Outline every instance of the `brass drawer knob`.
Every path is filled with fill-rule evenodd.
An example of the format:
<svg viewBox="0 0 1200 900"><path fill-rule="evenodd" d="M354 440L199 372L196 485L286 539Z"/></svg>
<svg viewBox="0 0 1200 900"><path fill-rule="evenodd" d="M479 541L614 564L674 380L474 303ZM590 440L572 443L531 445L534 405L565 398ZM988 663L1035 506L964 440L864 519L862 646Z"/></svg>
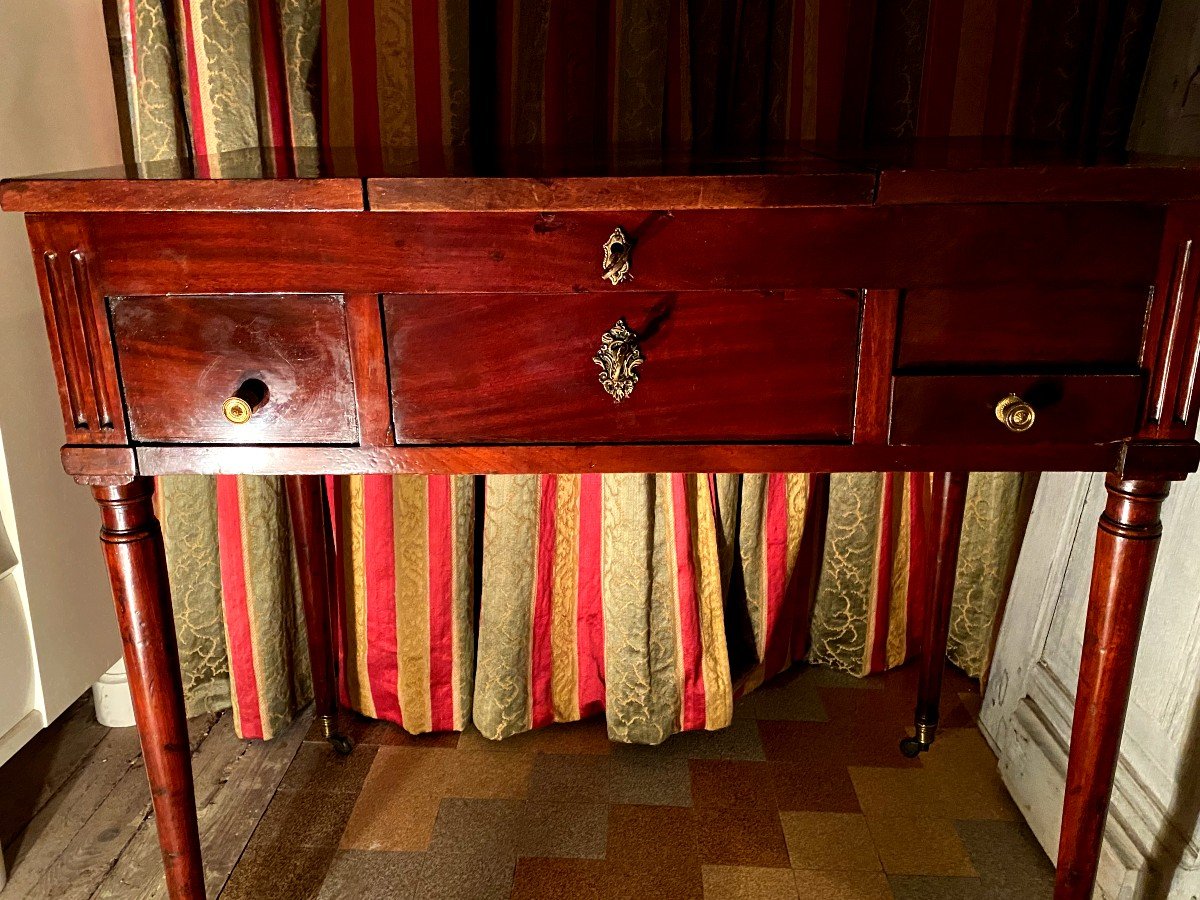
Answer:
<svg viewBox="0 0 1200 900"><path fill-rule="evenodd" d="M243 424L249 421L254 412L261 408L267 398L267 389L265 384L257 379L247 379L238 388L233 395L224 401L222 408L225 417L231 424Z"/></svg>
<svg viewBox="0 0 1200 900"><path fill-rule="evenodd" d="M623 318L601 337L601 347L592 361L600 367L599 380L604 390L618 403L629 397L638 381L639 377L636 369L643 363L643 357L637 342L638 336L628 328Z"/></svg>
<svg viewBox="0 0 1200 900"><path fill-rule="evenodd" d="M1036 417L1035 409L1027 402L1014 393L1010 393L996 404L995 413L998 420L1009 430L1016 433L1028 431L1034 424Z"/></svg>
<svg viewBox="0 0 1200 900"><path fill-rule="evenodd" d="M610 282L614 286L626 281L631 281L633 277L630 272L632 243L622 228L618 226L614 230L603 246L602 271L602 277Z"/></svg>

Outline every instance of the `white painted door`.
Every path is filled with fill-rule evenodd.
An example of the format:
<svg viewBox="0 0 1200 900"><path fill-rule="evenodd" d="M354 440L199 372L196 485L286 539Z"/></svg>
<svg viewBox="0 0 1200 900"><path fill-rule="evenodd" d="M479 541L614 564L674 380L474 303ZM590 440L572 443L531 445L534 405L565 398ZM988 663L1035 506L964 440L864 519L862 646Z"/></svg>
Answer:
<svg viewBox="0 0 1200 900"><path fill-rule="evenodd" d="M0 764L85 691L121 654L98 538L98 515L87 489L76 486L60 469L57 450L64 437L31 255L20 214L0 214L0 644ZM83 169L122 163L102 4L91 0L0 0L0 177Z"/></svg>
<svg viewBox="0 0 1200 900"><path fill-rule="evenodd" d="M1100 896L1118 898L1169 896L1188 899L1200 895L1200 691L1200 477L1175 486L1163 509L1164 533L1142 635L1099 879ZM1106 500L1102 475L1053 474L1042 476L985 696L981 724L999 755L1002 775L1044 848L1053 857L1057 849L1067 753L1097 520Z"/></svg>

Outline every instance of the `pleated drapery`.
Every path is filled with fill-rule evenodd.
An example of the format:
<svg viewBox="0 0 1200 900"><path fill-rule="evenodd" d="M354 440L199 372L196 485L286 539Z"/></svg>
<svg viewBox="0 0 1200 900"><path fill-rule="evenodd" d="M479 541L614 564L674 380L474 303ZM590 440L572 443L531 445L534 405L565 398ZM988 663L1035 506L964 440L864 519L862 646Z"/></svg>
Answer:
<svg viewBox="0 0 1200 900"><path fill-rule="evenodd" d="M463 165L502 174L514 156L605 150L618 161L628 146L709 150L785 141L1010 133L1100 150L1123 145L1154 25L1154 2L1032 4L1031 0L728 0L504 0L495 4L440 0L109 0L118 99L125 108L131 161L178 160L179 173L200 177L453 172ZM344 702L413 731L461 728L472 719L491 738L604 711L615 739L655 743L676 730L727 725L734 698L802 657L864 675L900 663L917 649L927 591L915 545L926 528L928 477L920 474L783 475L541 475L498 477L359 476L329 479L339 562L338 637ZM193 711L232 705L243 736L271 737L310 696L294 558L278 478L162 478L159 493L189 705ZM984 671L1022 520L1022 476L972 476L951 627L950 658L973 675ZM235 163L211 154L247 149Z"/></svg>

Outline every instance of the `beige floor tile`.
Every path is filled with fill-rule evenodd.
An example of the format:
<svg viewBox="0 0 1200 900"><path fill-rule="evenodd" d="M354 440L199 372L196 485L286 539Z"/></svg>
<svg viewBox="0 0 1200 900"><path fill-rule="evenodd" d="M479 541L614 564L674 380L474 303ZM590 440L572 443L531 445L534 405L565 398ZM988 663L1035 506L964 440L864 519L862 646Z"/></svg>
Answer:
<svg viewBox="0 0 1200 900"><path fill-rule="evenodd" d="M947 819L899 817L869 818L868 823L871 837L885 871L890 875L973 876L977 873L952 821Z"/></svg>
<svg viewBox="0 0 1200 900"><path fill-rule="evenodd" d="M816 869L846 871L879 871L881 867L865 817L859 814L814 812L782 812L780 816L792 865L796 869Z"/></svg>
<svg viewBox="0 0 1200 900"><path fill-rule="evenodd" d="M529 783L535 754L522 752L498 753L483 751L456 750L451 764L445 768L444 796L467 798L522 799L528 795Z"/></svg>
<svg viewBox="0 0 1200 900"><path fill-rule="evenodd" d="M403 795L365 790L360 796L343 832L340 847L345 850L422 851L428 848L432 836L440 802L439 798L421 794Z"/></svg>
<svg viewBox="0 0 1200 900"><path fill-rule="evenodd" d="M791 870L736 866L702 866L704 900L796 900L796 889Z"/></svg>
<svg viewBox="0 0 1200 900"><path fill-rule="evenodd" d="M1019 817L1019 813L998 776L991 778L985 770L955 767L938 769L893 769L869 767L850 767L849 771L862 811L870 817L898 817L1012 821Z"/></svg>
<svg viewBox="0 0 1200 900"><path fill-rule="evenodd" d="M893 895L886 876L882 873L862 872L845 872L810 870L795 870L794 875L798 900L866 900L893 900Z"/></svg>

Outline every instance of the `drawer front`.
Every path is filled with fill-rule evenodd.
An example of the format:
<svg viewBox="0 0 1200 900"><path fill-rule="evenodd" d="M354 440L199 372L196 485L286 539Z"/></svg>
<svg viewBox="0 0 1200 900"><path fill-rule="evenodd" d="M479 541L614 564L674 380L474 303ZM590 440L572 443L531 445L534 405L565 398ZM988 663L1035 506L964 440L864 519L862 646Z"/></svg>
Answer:
<svg viewBox="0 0 1200 900"><path fill-rule="evenodd" d="M1147 287L1102 286L1082 288L1019 286L967 289L913 289L903 297L897 369L1007 367L1029 371L1054 366L1134 371L1138 365L1149 296Z"/></svg>
<svg viewBox="0 0 1200 900"><path fill-rule="evenodd" d="M343 299L329 295L226 295L222 296L166 296L113 298L110 303L119 366L132 435L136 441L159 443L356 443L358 435ZM241 392L249 419L237 424L225 415L225 402ZM230 416L240 418L237 407L231 407Z"/></svg>
<svg viewBox="0 0 1200 900"><path fill-rule="evenodd" d="M383 298L397 443L545 443L754 440L844 440L851 431L860 299L855 291L812 290L769 292L632 293L621 295L390 295ZM602 388L600 358L603 337L622 319L635 334L642 360L632 392L619 404Z"/></svg>
<svg viewBox="0 0 1200 900"><path fill-rule="evenodd" d="M890 443L915 445L952 443L1000 445L1055 444L1091 444L1117 441L1130 437L1135 428L1145 382L1142 375L1021 375L909 375L894 377ZM1013 431L997 416L997 404L1013 394L1033 407L1034 421L1027 431Z"/></svg>

